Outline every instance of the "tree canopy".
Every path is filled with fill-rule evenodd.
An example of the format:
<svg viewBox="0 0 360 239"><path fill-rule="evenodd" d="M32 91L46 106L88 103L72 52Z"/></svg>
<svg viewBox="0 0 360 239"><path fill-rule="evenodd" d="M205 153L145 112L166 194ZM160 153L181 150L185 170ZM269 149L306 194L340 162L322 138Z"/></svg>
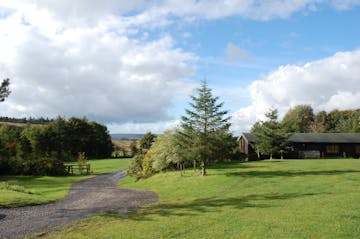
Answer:
<svg viewBox="0 0 360 239"><path fill-rule="evenodd" d="M10 80L8 79L4 79L1 84L0 87L0 102L3 102L9 95L11 93L9 88L10 82Z"/></svg>
<svg viewBox="0 0 360 239"><path fill-rule="evenodd" d="M286 141L287 135L282 128L282 125L278 121L278 111L275 109L271 109L266 115L266 120L255 123L251 130L252 134L257 138L255 145L255 147L259 154L269 155L271 160L274 154L280 154L286 150Z"/></svg>
<svg viewBox="0 0 360 239"><path fill-rule="evenodd" d="M140 140L140 147L143 151L143 149L147 150L150 149L151 146L154 141L156 136L150 132L147 132Z"/></svg>
<svg viewBox="0 0 360 239"><path fill-rule="evenodd" d="M281 123L282 123L284 130L288 132L292 132L305 133L310 132L311 128L312 123L313 125L314 119L314 115L312 107L309 105L297 105L286 113Z"/></svg>
<svg viewBox="0 0 360 239"><path fill-rule="evenodd" d="M323 111L319 111L318 113L314 114L312 107L309 105L298 105L287 112L284 117L281 123L284 131L288 133L298 132L299 133L324 133L328 132L335 133L343 133L360 132L360 109L348 110L338 110L336 109L329 112Z"/></svg>

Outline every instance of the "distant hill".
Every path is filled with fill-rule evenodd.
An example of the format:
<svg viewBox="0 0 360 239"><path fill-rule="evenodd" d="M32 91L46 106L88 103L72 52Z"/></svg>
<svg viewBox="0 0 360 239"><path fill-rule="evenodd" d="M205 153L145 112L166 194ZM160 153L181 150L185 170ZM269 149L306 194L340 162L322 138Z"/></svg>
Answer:
<svg viewBox="0 0 360 239"><path fill-rule="evenodd" d="M145 135L143 134L110 134L112 140L135 140L140 139Z"/></svg>

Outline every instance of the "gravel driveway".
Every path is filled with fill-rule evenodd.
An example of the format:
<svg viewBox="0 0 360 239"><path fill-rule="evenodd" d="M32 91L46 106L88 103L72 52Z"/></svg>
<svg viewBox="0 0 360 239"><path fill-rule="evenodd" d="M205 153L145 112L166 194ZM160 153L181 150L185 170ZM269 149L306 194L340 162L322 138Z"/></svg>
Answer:
<svg viewBox="0 0 360 239"><path fill-rule="evenodd" d="M48 231L55 228L60 227L72 221L87 217L94 213L117 212L121 215L125 215L128 210L136 210L139 206L157 201L158 197L156 193L148 191L134 190L116 187L118 181L126 176L125 171L119 171L114 173L102 175L75 183L71 188L67 197L57 202L43 205L22 207L9 209L0 209L0 238L22 238L26 235Z"/></svg>

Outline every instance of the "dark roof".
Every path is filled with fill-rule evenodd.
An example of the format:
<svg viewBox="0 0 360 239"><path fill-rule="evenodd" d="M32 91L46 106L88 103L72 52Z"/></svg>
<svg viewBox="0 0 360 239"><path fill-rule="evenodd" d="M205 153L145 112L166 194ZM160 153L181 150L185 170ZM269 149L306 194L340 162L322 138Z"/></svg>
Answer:
<svg viewBox="0 0 360 239"><path fill-rule="evenodd" d="M243 134L239 137L243 137L242 136L246 138L248 141L249 142L255 142L256 141L256 137L250 133L241 133Z"/></svg>
<svg viewBox="0 0 360 239"><path fill-rule="evenodd" d="M289 142L300 143L360 143L360 133L291 133L288 139ZM243 136L250 142L254 142L256 141L256 137L250 133L243 133L242 136Z"/></svg>
<svg viewBox="0 0 360 239"><path fill-rule="evenodd" d="M288 141L292 142L301 143L360 143L360 133L292 133L289 138Z"/></svg>

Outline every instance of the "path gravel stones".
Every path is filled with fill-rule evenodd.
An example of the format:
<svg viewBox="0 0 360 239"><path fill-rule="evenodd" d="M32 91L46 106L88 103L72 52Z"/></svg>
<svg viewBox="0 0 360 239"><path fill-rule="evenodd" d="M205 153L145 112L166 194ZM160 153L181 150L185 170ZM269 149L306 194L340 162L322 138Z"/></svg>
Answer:
<svg viewBox="0 0 360 239"><path fill-rule="evenodd" d="M4 209L0 208L0 239L15 238L22 238L26 235L30 235L36 233L45 232L62 226L68 223L91 215L95 213L116 212L124 216L130 210L135 210L144 204L156 202L159 199L156 193L148 191L134 190L116 187L117 182L126 176L126 171L119 171L114 173L102 175L75 183L71 188L67 197L57 202L43 205L22 207L9 209Z"/></svg>

